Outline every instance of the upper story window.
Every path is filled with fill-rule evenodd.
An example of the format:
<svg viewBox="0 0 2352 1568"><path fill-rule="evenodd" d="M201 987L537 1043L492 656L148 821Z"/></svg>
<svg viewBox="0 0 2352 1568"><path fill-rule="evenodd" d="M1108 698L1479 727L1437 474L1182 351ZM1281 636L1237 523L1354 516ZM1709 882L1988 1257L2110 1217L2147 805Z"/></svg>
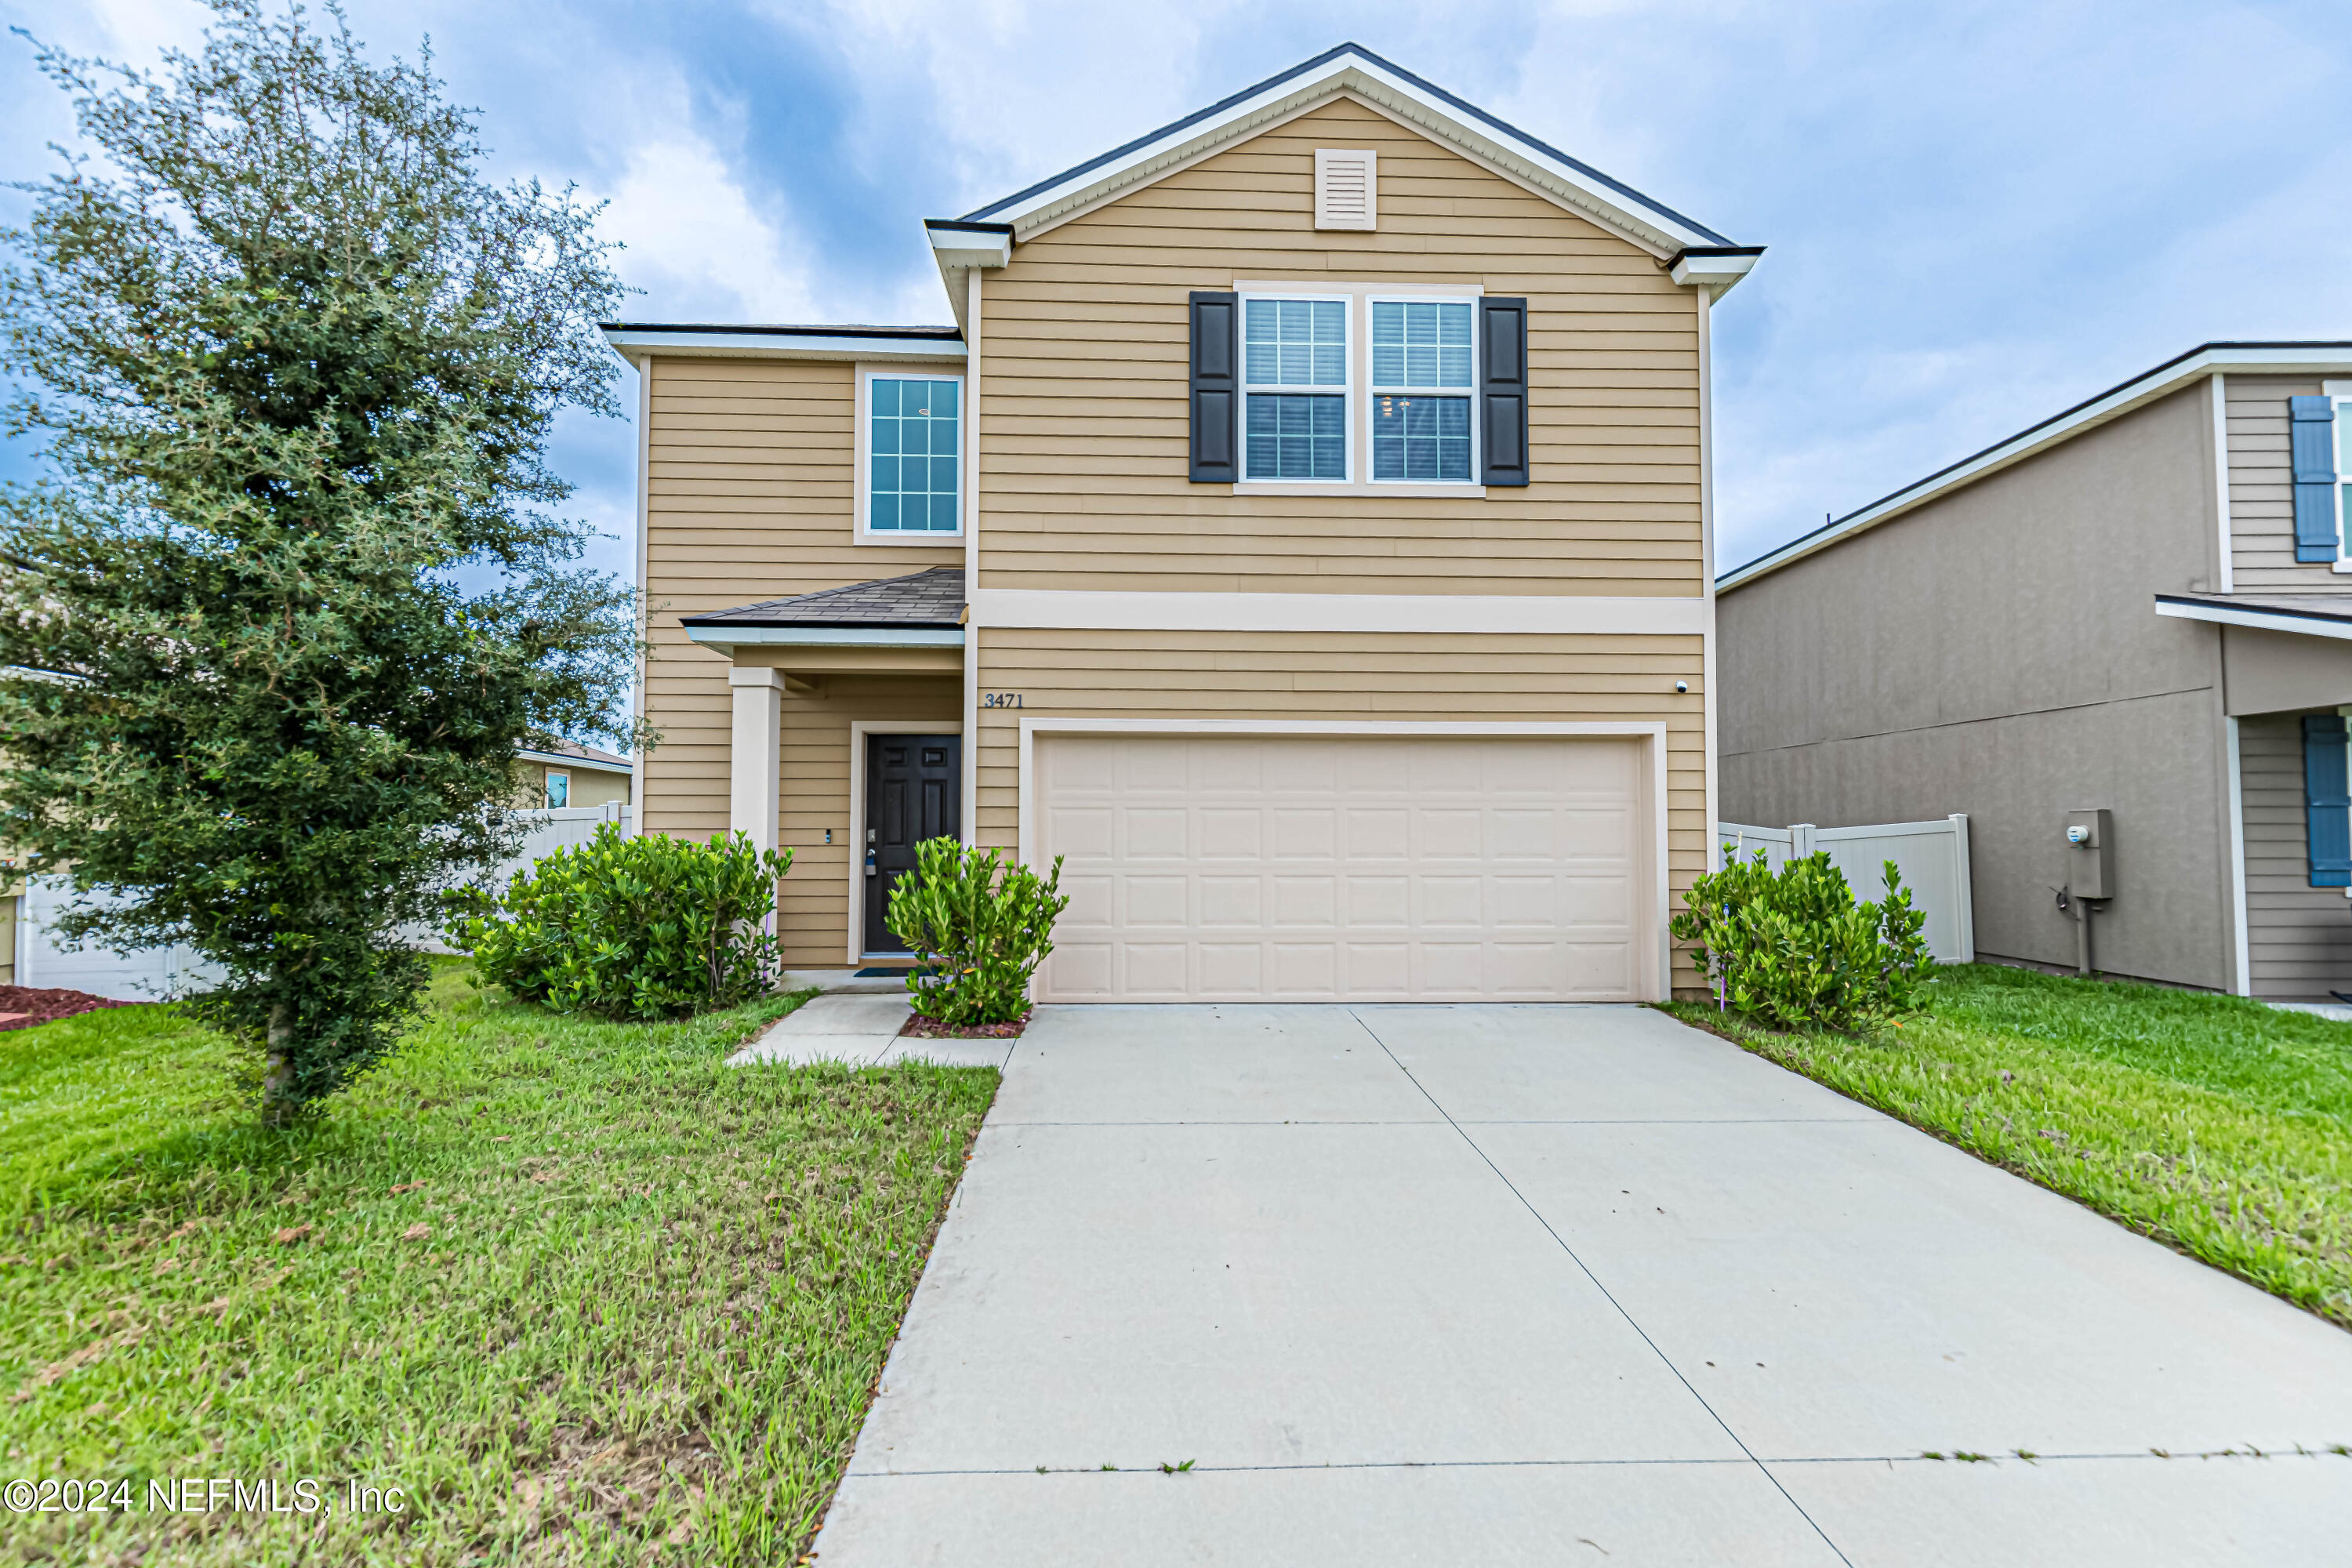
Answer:
<svg viewBox="0 0 2352 1568"><path fill-rule="evenodd" d="M1349 300L1291 297L1245 299L1243 321L1244 477L1249 479L1345 481L1349 478L1348 410L1350 374Z"/></svg>
<svg viewBox="0 0 2352 1568"><path fill-rule="evenodd" d="M1370 300L1370 451L1374 481L1469 482L1474 447L1473 367L1474 304L1465 300Z"/></svg>
<svg viewBox="0 0 2352 1568"><path fill-rule="evenodd" d="M2336 389L2343 384L2331 382L2328 385L2336 442L2335 479L2336 482L2337 514L2336 519L2340 554L2336 571L2352 570L2352 542L2346 542L2347 527L2352 527L2352 393L2340 393Z"/></svg>
<svg viewBox="0 0 2352 1568"><path fill-rule="evenodd" d="M866 373L862 531L868 535L908 539L961 534L961 376L929 373L907 374L877 371Z"/></svg>

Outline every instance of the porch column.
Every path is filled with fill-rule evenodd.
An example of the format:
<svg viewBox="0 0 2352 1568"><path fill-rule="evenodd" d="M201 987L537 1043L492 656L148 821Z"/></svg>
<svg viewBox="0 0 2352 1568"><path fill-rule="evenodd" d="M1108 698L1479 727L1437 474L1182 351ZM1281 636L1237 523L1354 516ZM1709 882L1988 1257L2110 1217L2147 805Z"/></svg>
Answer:
<svg viewBox="0 0 2352 1568"><path fill-rule="evenodd" d="M783 674L775 668L733 666L728 674L732 700L730 763L730 831L746 834L761 851L775 849L780 838L781 698L785 683Z"/></svg>

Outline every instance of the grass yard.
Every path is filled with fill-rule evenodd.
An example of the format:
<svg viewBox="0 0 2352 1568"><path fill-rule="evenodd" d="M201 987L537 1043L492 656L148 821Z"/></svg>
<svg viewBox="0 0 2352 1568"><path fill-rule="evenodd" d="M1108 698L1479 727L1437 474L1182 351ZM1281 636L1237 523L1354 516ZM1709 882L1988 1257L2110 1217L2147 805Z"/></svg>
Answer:
<svg viewBox="0 0 2352 1568"><path fill-rule="evenodd" d="M1927 1016L1874 1037L1776 1033L1700 1004L1673 1004L1675 1015L2048 1187L2352 1329L2352 1026L2242 999L1979 965L1938 971Z"/></svg>
<svg viewBox="0 0 2352 1568"><path fill-rule="evenodd" d="M233 1089L237 1064L226 1044L160 1006L99 1012L0 1037L0 1476L128 1483L129 1510L0 1514L0 1561L152 1564L785 1563L803 1547L831 1494L998 1075L988 1069L724 1068L728 1049L800 1000L782 997L678 1024L643 1026L564 1019L476 993L462 963L441 962L430 1016L400 1055L339 1100L318 1124L285 1134L261 1131ZM312 1479L328 1506L312 1513L150 1511L149 1482L278 1481L283 1508ZM352 1483L403 1492L404 1512L348 1510Z"/></svg>

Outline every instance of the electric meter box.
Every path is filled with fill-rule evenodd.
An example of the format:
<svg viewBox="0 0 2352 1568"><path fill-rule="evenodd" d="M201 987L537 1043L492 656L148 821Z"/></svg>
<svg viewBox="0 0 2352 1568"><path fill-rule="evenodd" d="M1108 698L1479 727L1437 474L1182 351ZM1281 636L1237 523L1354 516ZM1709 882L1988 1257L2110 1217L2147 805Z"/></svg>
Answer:
<svg viewBox="0 0 2352 1568"><path fill-rule="evenodd" d="M2064 835L2068 864L2067 885L2073 897L2092 900L2112 899L2116 894L2113 858L2111 812L2105 808L2070 811L2066 816Z"/></svg>

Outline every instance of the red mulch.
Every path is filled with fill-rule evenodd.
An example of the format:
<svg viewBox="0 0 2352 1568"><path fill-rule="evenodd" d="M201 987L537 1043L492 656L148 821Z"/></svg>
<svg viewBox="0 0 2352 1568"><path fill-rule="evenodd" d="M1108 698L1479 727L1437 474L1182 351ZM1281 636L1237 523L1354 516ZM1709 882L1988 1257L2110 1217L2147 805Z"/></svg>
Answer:
<svg viewBox="0 0 2352 1568"><path fill-rule="evenodd" d="M917 1014L910 1016L900 1031L902 1037L920 1038L1013 1038L1021 1035L1032 1015L1025 1011L1019 1018L1003 1023L950 1026Z"/></svg>
<svg viewBox="0 0 2352 1568"><path fill-rule="evenodd" d="M76 990L61 988L35 988L0 984L0 1032L28 1027L100 1008L124 1007L142 1005L136 1002L109 999Z"/></svg>

